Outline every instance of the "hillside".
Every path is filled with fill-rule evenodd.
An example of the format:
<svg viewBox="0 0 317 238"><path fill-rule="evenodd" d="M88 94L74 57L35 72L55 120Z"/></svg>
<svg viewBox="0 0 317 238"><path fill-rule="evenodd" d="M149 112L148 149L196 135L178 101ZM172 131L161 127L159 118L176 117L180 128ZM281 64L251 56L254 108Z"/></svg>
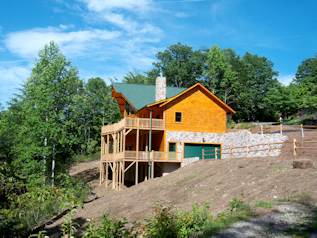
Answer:
<svg viewBox="0 0 317 238"><path fill-rule="evenodd" d="M276 204L278 200L287 198L291 196L303 194L309 194L312 202L317 202L317 169L316 171L317 162L316 151L302 151L299 156L293 157L291 152L285 150L280 157L231 159L225 160L211 160L199 161L178 170L164 177L152 179L126 189L122 191L113 192L112 190L105 190L103 186L97 186L96 192L104 196L90 203L86 204L84 209L80 209L75 218L78 223L82 224L87 218L92 219L97 222L101 219L101 213L109 211L112 218L117 218L126 217L130 223L144 218L152 213L152 205L157 201L162 201L163 205L175 206L185 210L190 209L192 204L208 202L214 215L227 209L232 198L236 196L247 202L252 203L256 201L271 201ZM96 178L98 178L98 163L92 162L96 164L87 170L83 170L78 167L76 176L92 176L91 182L96 187ZM314 168L306 169L293 169L293 161L303 158L308 158L313 160ZM60 237L56 232L60 224L61 220L45 228L52 237ZM305 134L306 140L314 138L313 132Z"/></svg>

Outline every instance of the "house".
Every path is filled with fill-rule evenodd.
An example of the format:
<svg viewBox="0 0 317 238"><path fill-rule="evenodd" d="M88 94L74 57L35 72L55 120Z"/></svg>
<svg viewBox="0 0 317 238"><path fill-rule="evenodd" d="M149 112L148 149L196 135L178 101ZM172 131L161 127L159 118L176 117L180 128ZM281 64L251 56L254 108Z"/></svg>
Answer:
<svg viewBox="0 0 317 238"><path fill-rule="evenodd" d="M203 149L208 150L216 148L221 149L221 143L210 143L209 137L226 133L226 115L235 113L232 109L199 83L189 88L166 87L166 77L158 77L155 85L148 85L113 83L112 88L112 97L116 99L119 105L123 119L117 123L102 127L101 146L100 183L105 180L108 187L108 177L112 178L112 189L121 190L124 184L136 184L147 179L165 175L180 167L184 158L201 157Z"/></svg>

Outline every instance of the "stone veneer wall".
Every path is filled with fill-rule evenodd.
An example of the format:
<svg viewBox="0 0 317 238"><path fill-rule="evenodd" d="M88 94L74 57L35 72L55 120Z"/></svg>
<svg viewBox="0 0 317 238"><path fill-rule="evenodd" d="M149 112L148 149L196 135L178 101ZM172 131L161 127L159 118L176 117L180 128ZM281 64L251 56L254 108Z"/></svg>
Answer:
<svg viewBox="0 0 317 238"><path fill-rule="evenodd" d="M166 98L166 77L157 77L156 80L156 93L155 102L162 101L160 100L165 100Z"/></svg>
<svg viewBox="0 0 317 238"><path fill-rule="evenodd" d="M173 131L166 131L166 151L168 151L168 142L177 142L177 152L183 152L184 143L209 143L222 144L222 153L230 153L229 147L241 147L250 145L266 144L264 145L255 147L251 147L251 150L268 149L268 142L273 143L277 143L284 142L288 137L281 134L253 134L247 130L243 130L237 132L220 134L214 133L201 133L195 132ZM268 156L268 150L253 152L248 153L250 157L264 157ZM234 157L247 157L246 148L243 149L237 149L233 150ZM280 153L280 149L282 145L271 145L271 156L278 156ZM224 159L230 158L229 154L221 156ZM236 152L242 152L240 153L234 153ZM272 149L275 148L275 150Z"/></svg>

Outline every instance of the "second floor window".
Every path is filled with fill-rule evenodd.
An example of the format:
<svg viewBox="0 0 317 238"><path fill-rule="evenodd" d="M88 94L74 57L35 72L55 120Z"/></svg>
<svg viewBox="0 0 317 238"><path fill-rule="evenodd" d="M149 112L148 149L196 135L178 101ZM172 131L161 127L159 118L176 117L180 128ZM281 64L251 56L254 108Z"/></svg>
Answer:
<svg viewBox="0 0 317 238"><path fill-rule="evenodd" d="M182 113L180 112L176 112L175 115L175 122L182 122Z"/></svg>

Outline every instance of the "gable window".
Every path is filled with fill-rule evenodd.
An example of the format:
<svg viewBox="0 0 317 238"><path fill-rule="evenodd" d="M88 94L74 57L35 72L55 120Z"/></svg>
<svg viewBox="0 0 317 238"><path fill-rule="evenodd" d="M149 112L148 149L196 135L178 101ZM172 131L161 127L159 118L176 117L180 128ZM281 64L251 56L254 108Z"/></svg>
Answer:
<svg viewBox="0 0 317 238"><path fill-rule="evenodd" d="M176 112L175 115L175 122L182 122L182 113L180 112Z"/></svg>
<svg viewBox="0 0 317 238"><path fill-rule="evenodd" d="M133 114L135 114L135 111L133 107L126 101L125 108L126 114L127 116Z"/></svg>

